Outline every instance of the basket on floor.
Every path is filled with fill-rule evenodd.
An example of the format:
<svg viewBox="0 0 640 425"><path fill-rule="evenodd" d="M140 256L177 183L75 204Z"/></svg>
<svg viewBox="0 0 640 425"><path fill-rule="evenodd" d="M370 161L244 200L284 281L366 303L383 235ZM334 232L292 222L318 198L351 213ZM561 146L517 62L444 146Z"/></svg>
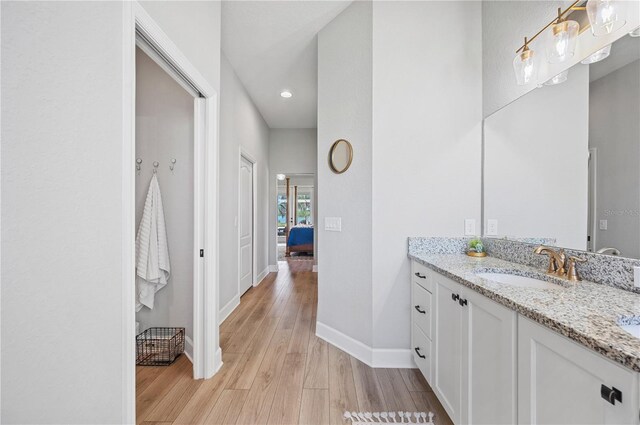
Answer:
<svg viewBox="0 0 640 425"><path fill-rule="evenodd" d="M145 366L158 365L168 365L174 362L177 357L184 352L185 338L185 328L159 327L154 327L148 329L136 336L137 355L136 364Z"/></svg>

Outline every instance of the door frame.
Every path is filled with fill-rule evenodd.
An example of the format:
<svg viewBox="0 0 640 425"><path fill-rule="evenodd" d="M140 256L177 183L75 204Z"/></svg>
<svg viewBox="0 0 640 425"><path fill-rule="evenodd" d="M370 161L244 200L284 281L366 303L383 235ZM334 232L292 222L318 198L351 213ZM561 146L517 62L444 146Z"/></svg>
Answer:
<svg viewBox="0 0 640 425"><path fill-rule="evenodd" d="M141 35L166 63L200 93L200 97L194 99L194 178L194 232L197 236L194 241L194 335L193 371L194 378L211 378L222 365L217 316L218 290L218 192L218 93L170 39L138 2L123 2L123 51L122 64L123 88L122 187L122 353L123 372L122 387L123 423L135 423L136 412L135 365L136 348L135 343L135 162L135 106L136 72L135 61L137 32ZM198 249L204 249L204 258L199 257Z"/></svg>
<svg viewBox="0 0 640 425"><path fill-rule="evenodd" d="M257 217L257 174L258 162L255 158L243 145L239 146L238 167L238 182L237 191L238 195L237 212L238 221L237 230L238 252L238 262L237 267L238 271L237 290L238 298L242 295L240 286L241 278L241 269L240 234L241 202L240 197L241 185L240 172L242 164L242 158L244 158L252 164L252 276L251 281L254 288L258 283L256 280L257 275L256 271L257 265L256 257L257 249L256 241Z"/></svg>

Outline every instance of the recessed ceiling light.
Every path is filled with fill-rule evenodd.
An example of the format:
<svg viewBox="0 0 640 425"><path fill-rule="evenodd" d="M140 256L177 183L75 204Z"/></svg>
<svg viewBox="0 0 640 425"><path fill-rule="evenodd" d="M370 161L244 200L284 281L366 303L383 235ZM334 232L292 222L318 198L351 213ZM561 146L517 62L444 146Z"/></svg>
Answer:
<svg viewBox="0 0 640 425"><path fill-rule="evenodd" d="M280 95L282 98L291 98L293 96L291 92L287 90L285 90L281 92Z"/></svg>

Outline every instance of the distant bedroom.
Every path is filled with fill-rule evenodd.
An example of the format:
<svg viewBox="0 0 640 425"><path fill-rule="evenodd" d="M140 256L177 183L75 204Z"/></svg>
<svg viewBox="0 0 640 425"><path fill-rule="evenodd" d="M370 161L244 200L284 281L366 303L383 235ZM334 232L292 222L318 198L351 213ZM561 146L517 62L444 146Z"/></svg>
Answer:
<svg viewBox="0 0 640 425"><path fill-rule="evenodd" d="M277 210L277 261L285 261L289 259L312 260L314 255L315 233L316 198L314 187L315 176L311 174L277 174L277 200L276 204Z"/></svg>

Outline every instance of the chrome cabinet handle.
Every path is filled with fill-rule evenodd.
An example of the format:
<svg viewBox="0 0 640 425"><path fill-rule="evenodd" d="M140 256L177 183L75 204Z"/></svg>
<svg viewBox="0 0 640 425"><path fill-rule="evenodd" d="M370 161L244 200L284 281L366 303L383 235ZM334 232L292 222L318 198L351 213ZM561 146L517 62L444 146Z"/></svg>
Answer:
<svg viewBox="0 0 640 425"><path fill-rule="evenodd" d="M418 312L422 314L426 314L426 311L425 310L421 310L419 305L415 305L414 307Z"/></svg>
<svg viewBox="0 0 640 425"><path fill-rule="evenodd" d="M421 358L426 358L426 356L421 354L420 352L420 348L419 347L415 347L414 349L417 355Z"/></svg>
<svg viewBox="0 0 640 425"><path fill-rule="evenodd" d="M426 279L426 276L424 275L422 275L418 272L416 272L415 275L416 276L419 278L424 279Z"/></svg>

